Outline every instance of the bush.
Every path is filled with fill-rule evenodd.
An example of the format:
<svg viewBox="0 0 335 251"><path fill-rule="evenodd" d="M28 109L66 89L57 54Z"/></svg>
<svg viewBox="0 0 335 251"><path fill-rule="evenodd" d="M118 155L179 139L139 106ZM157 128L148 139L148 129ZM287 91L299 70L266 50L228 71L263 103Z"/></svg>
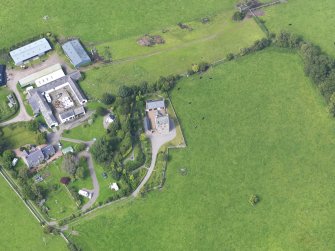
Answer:
<svg viewBox="0 0 335 251"><path fill-rule="evenodd" d="M236 11L233 15L232 18L233 21L241 21L245 18L246 14L245 12Z"/></svg>
<svg viewBox="0 0 335 251"><path fill-rule="evenodd" d="M107 110L104 108L100 106L98 108L97 106L96 113L97 114L100 116L105 116L107 114Z"/></svg>
<svg viewBox="0 0 335 251"><path fill-rule="evenodd" d="M60 183L65 184L63 185L67 185L71 182L71 178L69 177L63 177L60 179Z"/></svg>
<svg viewBox="0 0 335 251"><path fill-rule="evenodd" d="M251 195L249 199L249 203L253 206L255 206L259 201L259 197L256 195Z"/></svg>
<svg viewBox="0 0 335 251"><path fill-rule="evenodd" d="M81 144L76 144L74 147L74 151L77 153L84 151L86 148L86 144L84 143L79 143Z"/></svg>
<svg viewBox="0 0 335 251"><path fill-rule="evenodd" d="M114 103L115 99L115 95L114 97L113 95L108 93L104 93L102 96L102 97L101 101L106 105L110 105Z"/></svg>
<svg viewBox="0 0 335 251"><path fill-rule="evenodd" d="M226 59L229 61L233 60L235 57L233 53L229 53L228 55L227 53Z"/></svg>

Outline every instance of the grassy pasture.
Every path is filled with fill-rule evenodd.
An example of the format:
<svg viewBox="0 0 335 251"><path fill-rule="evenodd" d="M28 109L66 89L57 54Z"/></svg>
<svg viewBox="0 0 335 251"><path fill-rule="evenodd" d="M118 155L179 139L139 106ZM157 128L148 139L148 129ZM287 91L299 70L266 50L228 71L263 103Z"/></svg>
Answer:
<svg viewBox="0 0 335 251"><path fill-rule="evenodd" d="M287 30L303 36L306 39L320 46L325 51L335 57L335 39L333 35L335 32L335 25L334 27L335 18L333 11L335 7L335 2L331 0L313 1L295 0L293 1L288 1L288 3L275 6L265 10L265 16L261 18L266 21L265 25L273 32L277 32L281 30Z"/></svg>
<svg viewBox="0 0 335 251"><path fill-rule="evenodd" d="M0 44L0 48L4 47L8 47L16 43L43 32L50 31L64 37L68 37L79 36L84 42L103 42L113 40L118 40L127 37L140 34L144 34L150 31L164 28L166 26L180 22L184 22L195 19L199 19L234 7L235 0L223 0L225 1L213 0L204 1L198 0L188 0L180 1L176 0L168 1L157 1L153 0L143 1L138 0L116 1L103 0L97 1L91 0L55 1L57 0L47 1L42 0L28 1L13 0L4 2L0 11L0 33L2 38ZM43 20L43 16L49 16L48 20ZM16 18L20 16L19 20Z"/></svg>
<svg viewBox="0 0 335 251"><path fill-rule="evenodd" d="M161 34L166 40L166 44L148 48L137 45L136 40L139 37L133 37L122 40L100 45L101 51L103 51L103 47L109 46L115 61L113 64L96 67L86 72L85 80L81 82L81 86L89 96L100 97L104 92L111 91L115 93L120 85L126 84L127 85L138 84L142 81L154 82L161 76L166 76L172 74L181 74L186 72L190 68L193 63L198 63L201 61L214 62L223 58L230 52L239 52L240 49L251 45L257 39L264 37L264 35L257 25L252 19L246 20L240 23L235 23L230 20L232 13L231 11L227 11L212 19L210 23L206 24L202 24L198 21L187 23L195 29L191 32L183 30L175 26L169 27L170 32L162 34L159 30L150 34Z"/></svg>
<svg viewBox="0 0 335 251"><path fill-rule="evenodd" d="M335 171L333 166L335 139L334 131L335 127L334 121L329 116L322 100L309 80L304 76L302 64L298 55L271 50L267 50L218 67L206 74L201 79L197 76L182 81L172 93L171 97L182 124L188 146L185 150L171 150L167 181L163 190L149 193L146 198L106 208L72 226L80 235L70 237L85 250L108 250L112 242L114 250L219 250L223 248L229 250L330 250L335 244L333 236L334 228L335 204L331 201L335 190L334 183ZM260 198L260 203L254 207L249 204L248 200L251 194L257 194ZM188 172L187 176L180 175L180 168L187 168Z"/></svg>
<svg viewBox="0 0 335 251"><path fill-rule="evenodd" d="M1 227L0 233L1 250L67 250L65 242L61 237L43 234L43 230L24 205L9 187L5 181L1 176L0 183L0 196L1 202L0 206L1 212Z"/></svg>

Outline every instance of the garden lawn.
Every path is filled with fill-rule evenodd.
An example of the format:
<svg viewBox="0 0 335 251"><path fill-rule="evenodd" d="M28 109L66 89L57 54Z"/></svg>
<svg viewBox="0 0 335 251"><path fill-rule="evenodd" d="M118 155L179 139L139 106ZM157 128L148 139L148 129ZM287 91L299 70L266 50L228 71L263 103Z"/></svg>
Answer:
<svg viewBox="0 0 335 251"><path fill-rule="evenodd" d="M167 76L173 74L184 74L192 65L204 61L212 63L225 58L228 53L238 53L240 49L251 45L256 40L265 36L253 19L249 19L238 23L231 21L232 11L227 11L213 19L211 23L205 24L201 24L199 21L190 23L190 26L195 27L194 31L181 31L175 27L171 27L171 32L161 35L166 38L166 44L157 46L150 48L142 48L136 44L136 39L135 37L122 41L117 41L111 45L112 54L115 54L116 60L114 63L93 68L88 70L84 81L80 83L86 94L90 97L100 98L104 92L113 92L115 95L120 85L127 85L140 84L143 80L151 83L159 79L160 76Z"/></svg>
<svg viewBox="0 0 335 251"><path fill-rule="evenodd" d="M59 236L45 235L42 228L14 192L10 188L2 177L0 179L0 196L1 202L0 206L1 216L1 228L0 241L2 250L58 250L67 250L65 241Z"/></svg>
<svg viewBox="0 0 335 251"><path fill-rule="evenodd" d="M334 234L335 203L333 199L335 191L335 171L333 162L335 155L335 122L329 115L321 97L304 74L301 60L297 55L269 49L217 67L202 76L194 76L180 82L172 93L171 98L181 122L188 147L181 150L172 150L168 166L167 179L163 190L149 193L146 197L129 203L123 203L97 211L72 226L79 234L70 238L85 250L109 250L111 246L118 250L331 250L335 244ZM254 194L260 197L260 202L254 207L249 202L249 197ZM180 168L188 169L186 177L180 174Z"/></svg>
<svg viewBox="0 0 335 251"><path fill-rule="evenodd" d="M335 40L333 35L335 32L335 26L333 25L335 21L334 11L335 5L335 1L329 0L316 1L294 0L287 3L274 6L265 10L265 16L260 18L266 20L265 24L271 32L278 32L281 30L287 30L303 36L305 40L308 40L320 46L325 51L335 57Z"/></svg>
<svg viewBox="0 0 335 251"><path fill-rule="evenodd" d="M60 182L61 177L66 177L68 176L62 169L61 165L63 158L61 158L51 163L47 168L42 171L41 175L45 177L45 179L42 183L49 191L47 198L46 205L49 209L49 216L54 219L59 219L67 217L78 210L76 203L72 196L68 191L66 187L62 184ZM57 189L55 190L52 189L53 186L57 186Z"/></svg>
<svg viewBox="0 0 335 251"><path fill-rule="evenodd" d="M24 123L17 123L12 125L1 128L2 132L3 130L3 135L4 139L8 142L8 145L6 145L8 149L14 149L18 148L27 144L37 144L37 133L30 131L24 126Z"/></svg>
<svg viewBox="0 0 335 251"><path fill-rule="evenodd" d="M7 89L3 88L5 87L0 87L0 122L3 121L10 119L16 112L18 109L17 105L9 109L7 96L12 93L12 92Z"/></svg>
<svg viewBox="0 0 335 251"><path fill-rule="evenodd" d="M77 139L85 141L91 141L95 138L99 138L105 135L106 131L103 126L103 117L101 116L97 116L93 121L91 125L86 122L70 130L64 132L63 136L67 138Z"/></svg>

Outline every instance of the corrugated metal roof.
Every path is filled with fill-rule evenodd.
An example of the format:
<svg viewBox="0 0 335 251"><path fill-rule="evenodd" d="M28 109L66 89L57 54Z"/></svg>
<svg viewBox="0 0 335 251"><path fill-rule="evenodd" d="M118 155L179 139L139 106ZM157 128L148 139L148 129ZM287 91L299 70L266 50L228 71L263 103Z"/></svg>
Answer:
<svg viewBox="0 0 335 251"><path fill-rule="evenodd" d="M165 108L165 103L164 99L162 100L150 100L146 101L146 110L156 109L161 108Z"/></svg>
<svg viewBox="0 0 335 251"><path fill-rule="evenodd" d="M76 67L78 67L84 64L90 63L91 61L90 57L88 55L83 47L80 43L79 40L73 40L65 43L62 47L64 51L69 58L72 64Z"/></svg>
<svg viewBox="0 0 335 251"><path fill-rule="evenodd" d="M42 70L29 75L19 80L21 87L24 87L30 84L33 84L36 80L52 73L63 69L59 63L54 65L53 65L49 67L45 68Z"/></svg>
<svg viewBox="0 0 335 251"><path fill-rule="evenodd" d="M0 65L0 85L2 85L6 84L6 76L5 72L6 70L5 65Z"/></svg>
<svg viewBox="0 0 335 251"><path fill-rule="evenodd" d="M16 65L20 64L25 61L39 55L44 53L52 49L48 41L44 38L38 40L19 48L14 50L10 52L10 54Z"/></svg>

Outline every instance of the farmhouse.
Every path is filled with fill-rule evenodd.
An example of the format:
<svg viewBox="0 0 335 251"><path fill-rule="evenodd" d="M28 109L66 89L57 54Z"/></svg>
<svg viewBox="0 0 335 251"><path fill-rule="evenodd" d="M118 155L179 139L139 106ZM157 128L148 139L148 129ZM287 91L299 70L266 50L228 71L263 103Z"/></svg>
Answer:
<svg viewBox="0 0 335 251"><path fill-rule="evenodd" d="M60 64L57 64L50 66L40 71L36 72L21 79L19 81L21 87L27 87L25 86L36 84L38 87L48 83L61 77L65 76L64 72Z"/></svg>
<svg viewBox="0 0 335 251"><path fill-rule="evenodd" d="M89 64L91 61L90 57L88 55L83 47L79 41L80 40L71 40L62 45L62 47L65 53L70 60L74 67L78 68L78 67Z"/></svg>
<svg viewBox="0 0 335 251"><path fill-rule="evenodd" d="M55 154L55 150L53 146L51 144L40 149L36 149L25 156L24 159L28 167L29 168L33 168L38 166L42 163L47 160Z"/></svg>
<svg viewBox="0 0 335 251"><path fill-rule="evenodd" d="M5 85L6 83L7 78L6 75L6 70L5 65L1 65L0 63L0 86Z"/></svg>
<svg viewBox="0 0 335 251"><path fill-rule="evenodd" d="M43 55L48 51L52 49L47 39L43 38L38 40L19 48L12 51L10 51L10 55L14 61L15 65L21 65L23 64L30 59L42 56Z"/></svg>
<svg viewBox="0 0 335 251"><path fill-rule="evenodd" d="M49 83L33 89L27 90L28 94L28 100L33 110L35 116L42 113L48 126L52 128L85 114L85 110L83 106L87 101L87 100L76 83L74 81L80 78L80 72L75 72L55 80ZM59 120L57 118L58 116Z"/></svg>
<svg viewBox="0 0 335 251"><path fill-rule="evenodd" d="M160 134L165 134L169 133L170 129L169 116L166 110L165 103L164 99L162 100L148 100L146 103L146 109L147 119L146 117L147 125L148 129L152 131L152 132L156 132Z"/></svg>

